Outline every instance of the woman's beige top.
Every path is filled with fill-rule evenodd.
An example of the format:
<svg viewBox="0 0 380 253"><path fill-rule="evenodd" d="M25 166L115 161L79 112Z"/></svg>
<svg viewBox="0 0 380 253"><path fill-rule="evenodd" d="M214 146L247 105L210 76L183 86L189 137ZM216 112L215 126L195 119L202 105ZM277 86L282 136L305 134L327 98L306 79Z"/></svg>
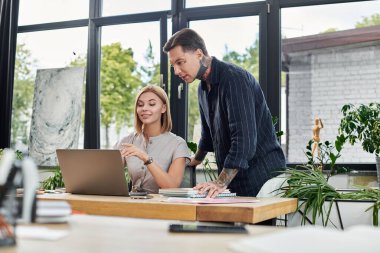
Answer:
<svg viewBox="0 0 380 253"><path fill-rule="evenodd" d="M190 161L190 152L184 139L170 132L167 132L154 137L150 137L148 142L146 142L144 136L141 134L134 133L127 136L122 139L115 145L115 149L121 149L121 144L126 143L132 144L144 151L165 171L167 172L172 162L177 158L183 157L187 159L186 164ZM134 156L125 159L129 174L132 180L132 186L135 186L149 193L158 193L159 188L150 172L142 160Z"/></svg>

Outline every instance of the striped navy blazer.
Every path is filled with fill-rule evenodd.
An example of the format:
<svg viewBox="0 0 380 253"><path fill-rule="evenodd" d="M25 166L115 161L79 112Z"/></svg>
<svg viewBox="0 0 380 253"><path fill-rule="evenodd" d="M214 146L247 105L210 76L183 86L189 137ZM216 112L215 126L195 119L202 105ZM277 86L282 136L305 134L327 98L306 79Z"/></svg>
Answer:
<svg viewBox="0 0 380 253"><path fill-rule="evenodd" d="M264 183L285 167L285 157L275 135L275 130L273 126L270 112L259 84L251 74L238 66L221 61L213 57L209 79L211 83L211 89L209 93L205 80L201 82L198 89L198 96L202 127L201 138L199 142L199 149L215 153L216 161L219 173L223 168L237 168L239 172L228 187L239 196L256 196Z"/></svg>

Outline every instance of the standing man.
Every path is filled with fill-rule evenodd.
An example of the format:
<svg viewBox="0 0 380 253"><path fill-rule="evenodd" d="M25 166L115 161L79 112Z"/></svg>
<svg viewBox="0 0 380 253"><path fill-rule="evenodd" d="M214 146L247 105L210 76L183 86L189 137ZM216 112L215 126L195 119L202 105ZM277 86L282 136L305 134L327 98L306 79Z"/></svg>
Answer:
<svg viewBox="0 0 380 253"><path fill-rule="evenodd" d="M235 65L221 61L209 55L203 39L192 29L186 28L177 32L168 40L163 49L168 54L170 62L174 69L175 74L189 84L196 79L201 80L198 90L198 96L202 130L197 152L191 161L190 165L195 166L201 163L208 152L214 152L219 174L218 180L199 184L195 188L201 193L208 192L208 197L214 197L228 187L239 196L256 196L264 183L276 174L275 172L285 167L285 158L276 136L272 121L271 115L259 84L249 72Z"/></svg>

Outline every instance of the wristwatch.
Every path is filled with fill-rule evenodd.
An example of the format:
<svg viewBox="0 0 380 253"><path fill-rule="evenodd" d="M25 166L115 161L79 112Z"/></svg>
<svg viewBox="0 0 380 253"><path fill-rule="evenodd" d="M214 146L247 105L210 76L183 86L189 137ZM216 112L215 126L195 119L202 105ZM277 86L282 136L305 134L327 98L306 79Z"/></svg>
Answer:
<svg viewBox="0 0 380 253"><path fill-rule="evenodd" d="M153 162L153 158L150 156L146 162L145 161L144 165L148 165L152 163Z"/></svg>

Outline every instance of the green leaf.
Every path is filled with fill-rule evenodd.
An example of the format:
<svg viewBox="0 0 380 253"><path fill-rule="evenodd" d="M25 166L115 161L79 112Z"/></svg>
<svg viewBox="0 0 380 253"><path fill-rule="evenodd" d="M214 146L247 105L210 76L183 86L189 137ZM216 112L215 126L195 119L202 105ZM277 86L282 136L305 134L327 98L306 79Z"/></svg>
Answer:
<svg viewBox="0 0 380 253"><path fill-rule="evenodd" d="M380 138L376 138L380 135L380 122L380 104L371 102L367 105L362 104L358 107L351 105L345 105L341 108L344 113L344 117L341 120L339 128L339 132L344 136L337 137L348 141L353 146L356 142L360 141L364 150L370 153L374 153L376 155L380 155ZM340 145L336 145L337 149L342 147ZM342 139L340 143L344 143Z"/></svg>
<svg viewBox="0 0 380 253"><path fill-rule="evenodd" d="M190 150L195 154L197 150L197 144L193 142L187 142L187 145Z"/></svg>

